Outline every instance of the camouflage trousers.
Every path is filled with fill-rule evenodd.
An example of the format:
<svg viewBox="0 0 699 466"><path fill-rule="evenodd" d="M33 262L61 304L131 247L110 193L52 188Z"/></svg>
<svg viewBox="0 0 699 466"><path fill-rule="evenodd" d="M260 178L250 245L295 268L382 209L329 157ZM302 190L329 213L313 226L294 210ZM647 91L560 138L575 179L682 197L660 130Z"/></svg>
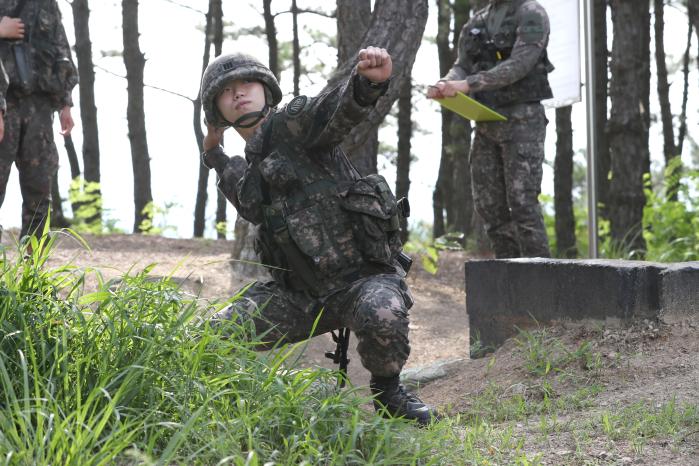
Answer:
<svg viewBox="0 0 699 466"><path fill-rule="evenodd" d="M502 111L509 119L504 122L479 122L476 127L476 133L470 154L470 160L474 201L477 212L484 219L488 235L497 258L518 257L550 257L548 240L538 199L542 178L542 166L544 159L544 142L547 121L542 104L515 104Z"/></svg>
<svg viewBox="0 0 699 466"><path fill-rule="evenodd" d="M5 136L0 145L0 207L3 204L12 164L15 163L19 172L19 179L23 202L21 236L43 230L48 211L53 177L58 167L58 155L53 136L53 105L46 97L33 95L18 97L8 93L7 100L7 111L5 117Z"/></svg>
<svg viewBox="0 0 699 466"><path fill-rule="evenodd" d="M286 289L275 282L255 283L245 290L242 298L213 316L214 323L233 319L242 324L252 319L257 334L267 332L262 339L271 346L278 341L292 343L309 338L318 315L322 312L313 336L320 335L345 326L354 332L358 340L357 349L363 366L374 376L391 377L399 374L410 353L408 334L408 311L414 302L405 281L397 274L383 274L362 278L343 289L321 298L314 298L303 292Z"/></svg>

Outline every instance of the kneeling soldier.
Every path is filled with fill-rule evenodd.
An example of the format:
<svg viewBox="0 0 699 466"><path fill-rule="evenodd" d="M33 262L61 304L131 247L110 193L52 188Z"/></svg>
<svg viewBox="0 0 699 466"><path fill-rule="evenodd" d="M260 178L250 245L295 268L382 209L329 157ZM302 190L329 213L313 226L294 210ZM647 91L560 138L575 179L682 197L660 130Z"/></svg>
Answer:
<svg viewBox="0 0 699 466"><path fill-rule="evenodd" d="M255 248L261 262L268 266L275 281L251 285L241 299L213 317L219 321L230 319L241 321L252 319L257 333L265 332L267 342L293 342L307 339L320 312L316 335L347 327L355 332L359 342L357 348L362 364L371 374L371 388L377 410L385 407L388 414L412 419L424 426L439 417L437 413L400 385L398 377L409 355L408 312L413 303L398 257L401 253L397 202L385 179L377 174L361 177L338 145L352 128L365 118L381 95L386 92L393 64L386 50L372 47L360 51L358 62L348 80L313 98L298 96L279 110L275 108L283 96L273 72L248 54L221 55L207 67L202 79L201 98L208 126L202 163L218 172L220 188L241 216L256 226ZM227 157L219 144L224 130L231 125L246 142L245 157Z"/></svg>

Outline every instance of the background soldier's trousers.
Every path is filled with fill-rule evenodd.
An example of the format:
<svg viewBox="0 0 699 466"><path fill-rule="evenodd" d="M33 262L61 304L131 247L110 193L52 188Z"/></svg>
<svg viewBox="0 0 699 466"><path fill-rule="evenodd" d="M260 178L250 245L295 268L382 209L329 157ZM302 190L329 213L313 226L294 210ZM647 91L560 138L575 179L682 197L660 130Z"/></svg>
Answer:
<svg viewBox="0 0 699 466"><path fill-rule="evenodd" d="M244 292L243 297L213 317L214 323L233 319L242 324L252 319L257 335L267 332L262 339L272 345L278 341L290 343L309 338L318 314L322 312L313 336L344 327L351 328L358 340L357 350L363 365L373 376L392 377L399 374L410 353L408 337L408 311L413 302L408 286L402 278L394 274L383 274L360 279L347 287L326 297L314 298L303 292L290 290L279 286L276 282L255 283Z"/></svg>
<svg viewBox="0 0 699 466"><path fill-rule="evenodd" d="M0 145L0 207L4 200L12 164L16 163L19 173L19 179L23 202L21 235L36 232L40 234L43 229L49 208L52 179L58 167L58 155L53 136L53 115L54 109L50 101L44 96L30 95L19 98L10 93L7 97L7 111L5 115L5 136Z"/></svg>
<svg viewBox="0 0 699 466"><path fill-rule="evenodd" d="M542 214L538 199L540 193L542 177L542 166L544 159L544 142L547 122L542 104L519 104L507 107L508 122L478 122L470 156L473 192L476 211L485 221L487 232L497 258L516 257L550 257L550 252Z"/></svg>

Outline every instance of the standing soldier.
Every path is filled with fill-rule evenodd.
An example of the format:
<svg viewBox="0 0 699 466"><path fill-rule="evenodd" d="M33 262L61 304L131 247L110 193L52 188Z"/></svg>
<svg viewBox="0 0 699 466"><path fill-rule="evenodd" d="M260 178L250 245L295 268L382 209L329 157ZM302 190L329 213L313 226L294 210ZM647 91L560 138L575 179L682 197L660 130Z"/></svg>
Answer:
<svg viewBox="0 0 699 466"><path fill-rule="evenodd" d="M0 55L9 76L9 86L6 98L5 138L0 144L0 207L4 199L12 162L17 164L23 201L21 236L43 231L49 207L52 180L58 166L58 156L53 137L53 113L58 110L62 134L68 135L73 127L71 91L77 83L77 72L72 62L70 49L61 20L61 15L56 0L3 0L0 4Z"/></svg>
<svg viewBox="0 0 699 466"><path fill-rule="evenodd" d="M359 60L349 78L331 90L312 98L298 96L279 111L274 108L282 98L281 90L272 72L250 55L238 54L220 56L207 67L202 80L202 103L209 126L204 142L203 164L218 171L219 187L243 217L256 225L256 250L262 263L269 266L275 282L255 283L243 291L243 297L215 316L214 321L249 321L271 346L277 341L294 342L310 337L317 319L316 335L347 327L356 333L362 365L371 373L371 389L375 396L375 408L385 414L405 417L425 426L437 418L437 413L403 388L398 378L410 351L408 336L408 311L414 303L404 278L408 264L401 252L398 204L385 179L376 174L361 178L338 144L371 110L379 97L386 92L393 61L385 49L370 47L359 52ZM219 144L225 128L232 126L246 142L245 157L227 157Z"/></svg>
<svg viewBox="0 0 699 466"><path fill-rule="evenodd" d="M547 57L546 49L550 31L548 17L543 7L535 0L491 0L489 5L476 13L462 29L459 40L458 59L447 75L428 90L428 98L441 98L454 96L459 91L468 94L507 117L505 122L478 122L470 156L474 200L476 209L485 222L488 234L497 258L520 257L550 257L550 252L538 197L540 190L544 157L544 143L547 120L540 100L553 97L546 75L554 69Z"/></svg>

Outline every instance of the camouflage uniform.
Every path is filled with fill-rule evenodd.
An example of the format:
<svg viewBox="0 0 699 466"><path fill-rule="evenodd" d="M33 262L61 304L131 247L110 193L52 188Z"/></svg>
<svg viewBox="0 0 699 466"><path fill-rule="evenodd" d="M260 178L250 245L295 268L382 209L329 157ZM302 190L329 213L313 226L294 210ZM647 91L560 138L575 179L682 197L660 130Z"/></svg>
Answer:
<svg viewBox="0 0 699 466"><path fill-rule="evenodd" d="M460 35L458 59L444 80L467 80L474 98L490 106L509 119L504 122L478 122L470 156L474 200L476 209L484 221L497 258L516 257L550 257L548 241L538 200L542 176L545 130L547 122L541 100L553 97L546 76L553 68L547 58L546 50L550 29L547 15L543 7L535 0L492 0L488 6L476 13L463 28Z"/></svg>
<svg viewBox="0 0 699 466"><path fill-rule="evenodd" d="M25 25L25 39L32 64L33 80L27 88L20 83L12 47L18 41L0 40L0 55L9 76L9 86L7 94L7 111L5 119L5 137L0 144L0 207L4 200L7 183L13 161L17 165L20 177L20 185L23 198L21 235L41 231L45 222L50 202L52 180L58 166L58 156L53 137L53 112L67 106L72 106L71 92L77 81L77 73L71 58L70 48L61 20L60 10L55 0L28 0L20 15ZM13 15L19 0L4 0L0 8L0 17Z"/></svg>
<svg viewBox="0 0 699 466"><path fill-rule="evenodd" d="M313 98L297 97L281 110L274 110L248 141L245 149L246 157L227 157L220 147L207 153L206 164L216 169L220 178L219 187L243 217L256 225L256 248L262 263L272 265L273 282L255 283L244 291L243 298L216 316L218 320L234 319L242 321L252 318L257 332L269 332L264 340L293 342L308 338L318 315L323 310L315 334L346 327L354 331L359 341L357 348L363 364L374 377L394 377L399 374L410 352L408 337L408 311L413 303L402 269L394 260L400 248L396 202L382 177L375 175L361 179L338 145L345 135L366 116L385 89L374 87L365 79L354 73L349 79L330 91Z"/></svg>

